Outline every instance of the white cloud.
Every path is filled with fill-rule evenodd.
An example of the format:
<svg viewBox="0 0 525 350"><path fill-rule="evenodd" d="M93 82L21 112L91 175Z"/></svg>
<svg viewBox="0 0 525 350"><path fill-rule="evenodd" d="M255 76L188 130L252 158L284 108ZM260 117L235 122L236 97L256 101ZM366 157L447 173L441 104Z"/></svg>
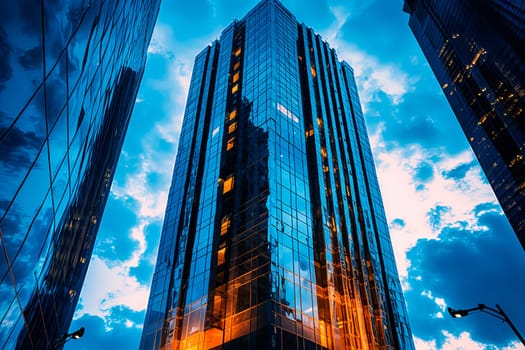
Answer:
<svg viewBox="0 0 525 350"><path fill-rule="evenodd" d="M125 305L135 311L141 311L146 308L147 300L149 293L149 289L145 286L140 284L137 279L129 275L129 271L132 266L125 262L118 266L111 267L98 256L93 256L85 282L85 286L91 286L91 288L84 288L81 298L80 306L75 315L75 320L86 314L97 316L103 319L110 315L110 308L120 305ZM98 285L98 288L93 287Z"/></svg>
<svg viewBox="0 0 525 350"><path fill-rule="evenodd" d="M464 222L473 228L477 228L477 220L472 209L479 203L496 202L493 192L485 182L480 172L479 168L475 167L466 173L465 178L458 181L444 177L442 172L456 167L461 164L470 163L474 160L472 152L468 150L456 155L448 155L441 149L425 149L420 146L414 145L403 148L388 149L382 137L381 125L375 133L370 135L383 199L388 220L402 219L406 225L390 225L390 230L399 272L402 281L406 282L407 272L410 263L406 257L406 252L416 244L417 240L422 238L435 239L445 226L456 225L460 222ZM424 184L424 189L417 191L416 186L421 183L414 179L414 173L420 162L426 162L432 165L434 174L433 178ZM427 214L438 205L445 207L449 207L449 211L440 216L440 221L432 225ZM410 286L404 284L405 289Z"/></svg>
<svg viewBox="0 0 525 350"><path fill-rule="evenodd" d="M399 67L394 64L381 62L377 57L369 54L351 43L347 42L343 37L342 27L350 16L350 11L343 6L331 6L329 8L335 19L332 25L327 29L321 32L323 36L338 53L339 58L345 60L353 67L361 98L364 110L367 110L367 104L378 99L378 92L381 91L386 94L394 105L401 103L405 94L412 90L417 78L411 77Z"/></svg>
<svg viewBox="0 0 525 350"><path fill-rule="evenodd" d="M442 331L445 340L443 345L438 348L435 340L425 341L419 338L415 337L415 345L416 349L421 350L472 350L476 349L481 350L496 350L495 346L487 346L481 343L472 340L471 335L467 332L462 332L458 337L446 331ZM499 350L518 350L523 349L523 345L519 344L518 341L510 344L506 347Z"/></svg>
<svg viewBox="0 0 525 350"><path fill-rule="evenodd" d="M173 30L169 25L159 22L155 26L152 36L148 50L148 54L154 54L161 55L169 59L173 58L174 54L173 55L172 47L169 45L171 41L173 36Z"/></svg>

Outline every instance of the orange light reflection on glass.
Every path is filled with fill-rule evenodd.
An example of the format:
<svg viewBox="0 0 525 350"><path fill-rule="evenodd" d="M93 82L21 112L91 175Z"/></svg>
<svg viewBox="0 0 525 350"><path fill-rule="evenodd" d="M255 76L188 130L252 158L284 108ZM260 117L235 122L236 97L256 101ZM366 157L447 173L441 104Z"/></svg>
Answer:
<svg viewBox="0 0 525 350"><path fill-rule="evenodd" d="M234 178L235 177L231 176L224 181L223 188L223 194L224 194L232 190L234 185Z"/></svg>

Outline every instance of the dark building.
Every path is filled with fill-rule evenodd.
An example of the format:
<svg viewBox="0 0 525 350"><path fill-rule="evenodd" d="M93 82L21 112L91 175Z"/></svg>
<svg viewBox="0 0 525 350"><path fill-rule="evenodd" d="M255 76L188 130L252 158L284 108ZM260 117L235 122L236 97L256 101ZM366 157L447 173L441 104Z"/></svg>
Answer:
<svg viewBox="0 0 525 350"><path fill-rule="evenodd" d="M140 348L150 349L414 349L367 134L352 69L347 63L338 61L335 51L308 27L297 22L294 16L276 0L263 0L240 21L235 21L223 31L219 39L196 56L189 92Z"/></svg>
<svg viewBox="0 0 525 350"><path fill-rule="evenodd" d="M410 14L409 24L440 84L460 124L521 244L525 248L525 47L525 0L405 0L404 10Z"/></svg>
<svg viewBox="0 0 525 350"><path fill-rule="evenodd" d="M84 279L122 145L143 73L147 49L159 9L159 1L46 1L36 2L20 1L0 3L0 256L0 349L42 349L61 348L59 341L68 331Z"/></svg>

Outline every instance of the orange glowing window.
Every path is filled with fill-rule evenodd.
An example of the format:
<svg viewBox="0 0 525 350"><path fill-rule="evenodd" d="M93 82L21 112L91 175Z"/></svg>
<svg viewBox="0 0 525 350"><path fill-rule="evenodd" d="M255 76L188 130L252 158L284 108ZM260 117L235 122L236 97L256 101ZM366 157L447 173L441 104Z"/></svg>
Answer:
<svg viewBox="0 0 525 350"><path fill-rule="evenodd" d="M227 233L230 227L231 223L231 221L229 217L227 216L223 218L221 224L221 229L220 234L221 236Z"/></svg>
<svg viewBox="0 0 525 350"><path fill-rule="evenodd" d="M237 49L234 53L234 55L238 57L238 55L239 57L241 53L241 49L240 47L238 48Z"/></svg>
<svg viewBox="0 0 525 350"><path fill-rule="evenodd" d="M234 122L230 124L228 128L228 132L229 134L234 132L237 128L237 122Z"/></svg>
<svg viewBox="0 0 525 350"><path fill-rule="evenodd" d="M311 73L314 79L317 76L315 68L312 66L311 67Z"/></svg>
<svg viewBox="0 0 525 350"><path fill-rule="evenodd" d="M313 129L310 129L306 131L306 137L310 137L314 135L314 133Z"/></svg>
<svg viewBox="0 0 525 350"><path fill-rule="evenodd" d="M239 69L240 67L240 62L236 62L233 68L234 71Z"/></svg>
<svg viewBox="0 0 525 350"><path fill-rule="evenodd" d="M239 87L237 83L236 85L233 86L231 92L233 94L235 94L238 90Z"/></svg>
<svg viewBox="0 0 525 350"><path fill-rule="evenodd" d="M234 110L230 112L229 116L229 120L233 120L237 115L237 110Z"/></svg>
<svg viewBox="0 0 525 350"><path fill-rule="evenodd" d="M233 189L234 185L234 178L233 176L229 176L225 181L224 179L223 190L223 194L230 192Z"/></svg>
<svg viewBox="0 0 525 350"><path fill-rule="evenodd" d="M225 260L226 247L223 248L218 250L217 257L217 265L219 266L223 264L224 264Z"/></svg>
<svg viewBox="0 0 525 350"><path fill-rule="evenodd" d="M226 147L227 152L228 151L232 149L233 147L234 149L235 143L235 137L230 138L227 142Z"/></svg>
<svg viewBox="0 0 525 350"><path fill-rule="evenodd" d="M325 148L323 146L321 149L321 154L323 157L327 157L327 152Z"/></svg>
<svg viewBox="0 0 525 350"><path fill-rule="evenodd" d="M239 80L240 74L239 72L238 72L234 74L232 80L233 83L237 82Z"/></svg>

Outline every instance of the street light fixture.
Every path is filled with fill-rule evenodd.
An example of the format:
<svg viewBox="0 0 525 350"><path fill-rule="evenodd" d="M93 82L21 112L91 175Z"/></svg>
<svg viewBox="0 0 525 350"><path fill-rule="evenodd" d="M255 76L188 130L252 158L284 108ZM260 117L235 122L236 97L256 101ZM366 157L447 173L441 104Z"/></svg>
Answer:
<svg viewBox="0 0 525 350"><path fill-rule="evenodd" d="M502 321L507 323L514 332L520 341L525 345L525 340L500 306L496 304L496 309L490 307L483 304L478 304L478 306L473 308L467 309L458 309L458 310L448 307L448 311L450 315L454 318L459 318L467 316L471 312L476 311L480 311L488 314Z"/></svg>
<svg viewBox="0 0 525 350"><path fill-rule="evenodd" d="M50 349L60 349L68 340L73 339L78 339L82 337L84 335L85 329L86 328L82 327L81 328L71 333L67 333L62 336L56 343L54 343Z"/></svg>

